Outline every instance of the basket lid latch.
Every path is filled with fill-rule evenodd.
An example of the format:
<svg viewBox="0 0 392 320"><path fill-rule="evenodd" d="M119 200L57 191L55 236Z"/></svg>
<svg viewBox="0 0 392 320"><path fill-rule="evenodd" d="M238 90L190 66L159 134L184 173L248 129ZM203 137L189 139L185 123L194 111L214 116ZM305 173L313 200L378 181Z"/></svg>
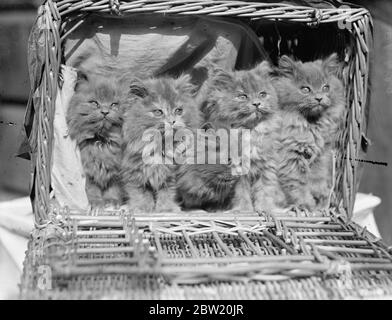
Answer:
<svg viewBox="0 0 392 320"><path fill-rule="evenodd" d="M314 28L318 27L321 22L321 21L323 17L323 13L321 9L315 8L310 14L312 21L308 23L308 26Z"/></svg>
<svg viewBox="0 0 392 320"><path fill-rule="evenodd" d="M109 4L110 8L112 14L121 15L120 9L120 5L119 0L109 0Z"/></svg>

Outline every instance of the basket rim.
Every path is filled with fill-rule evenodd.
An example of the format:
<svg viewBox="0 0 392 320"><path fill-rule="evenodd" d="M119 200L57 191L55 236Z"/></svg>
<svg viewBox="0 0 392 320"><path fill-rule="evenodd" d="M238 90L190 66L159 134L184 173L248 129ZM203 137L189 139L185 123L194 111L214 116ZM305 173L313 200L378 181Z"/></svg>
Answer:
<svg viewBox="0 0 392 320"><path fill-rule="evenodd" d="M117 0L105 0L94 2L90 1L88 2L77 0L47 0L47 3L53 13L54 17L59 20L72 14L77 12L86 14L93 13L111 14L117 16L132 14L155 13L169 15L173 14L186 16L203 15L218 17L234 17L243 18L288 21L299 23L305 23L316 26L322 23L342 22L347 23L352 23L361 20L365 16L370 16L369 12L366 8L352 4L345 3L338 7L334 6L330 8L319 8L309 5L298 5L290 3L266 3L262 1L253 2L226 0L168 0L124 0L120 2Z"/></svg>
<svg viewBox="0 0 392 320"><path fill-rule="evenodd" d="M60 78L61 44L64 37L62 33L69 18L80 20L67 33L72 32L86 16L92 13L125 17L129 14L141 14L146 13L191 16L224 16L241 18L244 13L237 8L249 8L253 11L251 19L265 19L273 21L290 21L294 23L306 23L310 26L316 26L322 23L343 21L353 23L351 31L357 52L352 56L356 63L352 61L349 72L353 72L352 84L358 87L348 107L353 114L351 118L358 121L352 124L345 137L344 153L355 156L348 158L341 164L344 168L344 172L339 178L340 195L338 200L343 202L349 216L351 215L354 199L356 176L356 166L355 157L360 146L352 141L358 139L357 133L363 134L366 127L363 119L363 112L367 103L366 87L368 82L367 70L369 66L369 45L372 22L369 11L361 7L357 8L341 8L321 9L308 6L296 6L292 4L251 2L220 0L216 1L204 0L177 0L169 1L157 0L117 1L108 0L94 1L64 0L46 0L39 10L39 17L30 37L30 47L37 66L30 68L31 78L35 80L32 84L31 96L27 112L32 113L32 108L39 111L35 113L34 119L36 123L31 134L30 140L32 165L32 179L30 184L33 189L31 192L36 222L47 222L50 209L51 144L53 140L53 113L58 82ZM191 12L183 11L190 9L183 4L196 4L205 7L218 9L216 13L201 11L195 7ZM277 16L265 15L268 10L283 10L285 14ZM26 117L26 126L30 126L31 117ZM113 12L113 7L116 3L119 7L117 12ZM171 6L162 11L161 5ZM36 94L42 98L39 102L35 97ZM44 42L41 47L37 42ZM262 6L256 10L255 6ZM50 99L43 99L46 95Z"/></svg>

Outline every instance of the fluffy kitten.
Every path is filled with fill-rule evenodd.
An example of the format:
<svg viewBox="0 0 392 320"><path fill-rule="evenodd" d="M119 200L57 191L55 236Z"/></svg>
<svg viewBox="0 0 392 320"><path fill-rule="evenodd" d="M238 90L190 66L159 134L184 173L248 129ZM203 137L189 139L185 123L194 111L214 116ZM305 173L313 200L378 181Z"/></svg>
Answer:
<svg viewBox="0 0 392 320"><path fill-rule="evenodd" d="M157 152L158 156L167 157L163 152L164 142L161 150L159 141L152 142L142 137L153 130L162 134L162 140L165 134L170 138L170 130L175 131L185 127L196 128L200 121L197 108L193 100L194 88L188 75L183 75L177 79L165 78L154 78L143 81L136 80L131 84L127 104L129 108L125 113L124 118L123 137L125 144L124 156L122 163L122 174L129 205L132 209L142 212L161 211L178 212L180 208L175 200L176 191L175 178L176 164L155 163L144 163L143 154L150 148Z"/></svg>
<svg viewBox="0 0 392 320"><path fill-rule="evenodd" d="M234 195L234 187L239 178L232 175L230 166L219 164L192 164L188 165L184 165L179 168L177 179L178 200L184 209L201 209L211 211L222 209L229 209L231 204L231 200Z"/></svg>
<svg viewBox="0 0 392 320"><path fill-rule="evenodd" d="M275 114L278 109L278 99L269 75L272 70L267 62L263 62L251 70L228 72L221 70L215 70L211 80L211 89L208 95L208 101L203 107L206 121L210 122L215 128L241 128L250 130L250 167L246 175L242 175L235 187L233 202L233 210L250 211L268 211L281 205L284 197L278 183L275 153L272 138L272 133L276 124ZM242 153L242 157L247 156Z"/></svg>
<svg viewBox="0 0 392 320"><path fill-rule="evenodd" d="M335 53L326 59L303 63L284 56L279 60L279 70L280 76L275 79L274 85L278 94L280 107L287 113L281 127L281 148L280 179L282 187L285 191L290 203L294 205L303 205L308 208L321 208L326 205L331 182L332 152L335 147L340 127L344 119L345 104L344 87L336 75L339 70L339 63Z"/></svg>
<svg viewBox="0 0 392 320"><path fill-rule="evenodd" d="M115 79L78 72L78 79L75 88L75 93L71 99L67 113L67 122L71 139L75 140L80 150L81 158L82 163L86 177L86 193L91 204L96 205L106 203L121 203L122 197L121 180L119 174L122 154L121 147L122 142L121 137L121 129L123 121L122 114L122 105L123 91Z"/></svg>
<svg viewBox="0 0 392 320"><path fill-rule="evenodd" d="M223 151L225 145L219 146L220 139L216 133L216 131L212 131L210 126L203 126L204 131L198 132L196 136L197 140L196 147L196 152L192 156L193 164L186 163L180 166L177 172L177 190L178 200L184 209L201 209L211 211L230 208L231 200L234 194L234 187L239 177L232 174L232 166L229 164L230 160ZM214 158L214 162L210 161Z"/></svg>

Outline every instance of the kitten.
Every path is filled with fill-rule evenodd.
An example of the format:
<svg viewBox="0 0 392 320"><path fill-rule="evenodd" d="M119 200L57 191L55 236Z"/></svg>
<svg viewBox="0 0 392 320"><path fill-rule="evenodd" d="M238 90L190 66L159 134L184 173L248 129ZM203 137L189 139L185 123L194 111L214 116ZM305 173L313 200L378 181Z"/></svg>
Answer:
<svg viewBox="0 0 392 320"><path fill-rule="evenodd" d="M281 171L280 178L284 190L292 190L287 193L293 205L304 205L307 209L326 207L331 181L332 155L339 132L344 119L345 103L344 86L337 76L339 65L336 53L323 60L303 63L284 56L279 61L279 75L274 81L274 85L278 94L281 109L293 117L290 122L290 116L286 116L286 121L282 121L282 132L286 131L281 138L283 142L283 149L294 151L282 153ZM297 189L284 177L291 167L291 177L298 173L297 177L306 190ZM286 138L291 137L303 137L292 141ZM304 138L308 143L306 147L300 140ZM298 149L294 145L298 143ZM301 196L302 192L307 196Z"/></svg>
<svg viewBox="0 0 392 320"><path fill-rule="evenodd" d="M192 164L186 163L180 166L177 172L177 193L178 199L183 209L201 209L209 211L213 211L225 209L229 209L235 185L238 180L238 176L232 174L232 167L229 163L230 160L222 149L226 146L220 146L218 136L215 132L203 125L202 129L207 131L202 131L197 134L196 154L192 154ZM200 164L198 160L202 159ZM215 163L211 162L213 158Z"/></svg>
<svg viewBox="0 0 392 320"><path fill-rule="evenodd" d="M122 114L122 103L123 91L115 79L84 73L79 70L74 94L70 101L69 107L67 111L67 121L69 132L71 139L75 140L80 150L82 164L86 178L86 191L88 199L92 205L100 205L106 203L110 203L119 204L122 200L122 193L121 180L119 174L122 154L121 147L122 142L121 137L121 129L123 121Z"/></svg>
<svg viewBox="0 0 392 320"><path fill-rule="evenodd" d="M234 194L234 187L238 179L237 175L233 177L230 166L219 164L191 164L181 166L178 171L177 179L178 200L184 209L201 209L209 211L213 211L221 209L229 209L231 204L231 200Z"/></svg>
<svg viewBox="0 0 392 320"><path fill-rule="evenodd" d="M269 211L280 206L285 197L278 183L275 153L275 149L272 139L272 133L276 125L275 113L278 109L278 99L274 88L271 84L270 74L272 70L266 60L251 70L229 72L217 69L213 74L211 81L211 89L208 95L208 100L203 106L205 119L217 128L235 129L240 128L250 130L250 165L248 173L241 176L235 187L234 196L232 206L234 210L249 211ZM242 153L242 161L246 155Z"/></svg>
<svg viewBox="0 0 392 320"><path fill-rule="evenodd" d="M136 80L131 84L127 104L129 108L125 113L124 118L123 137L125 144L124 156L122 163L122 174L129 205L133 210L143 212L159 211L176 212L180 211L180 206L175 202L176 188L175 175L177 166L175 162L171 164L160 163L146 163L142 156L150 146L160 156L166 158L172 155L164 154L165 140L161 149L160 143L166 135L170 138L170 130L176 131L182 128L197 128L200 120L197 108L193 100L195 90L188 75L182 75L178 79L164 78L154 78L143 81ZM147 141L142 137L153 129L162 134L162 140Z"/></svg>

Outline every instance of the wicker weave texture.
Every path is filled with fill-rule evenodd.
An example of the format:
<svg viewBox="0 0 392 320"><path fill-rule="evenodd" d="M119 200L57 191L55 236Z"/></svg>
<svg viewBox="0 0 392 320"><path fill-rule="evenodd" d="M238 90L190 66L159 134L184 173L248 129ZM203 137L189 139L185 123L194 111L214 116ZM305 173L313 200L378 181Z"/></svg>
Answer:
<svg viewBox="0 0 392 320"><path fill-rule="evenodd" d="M22 285L22 297L57 298L97 297L166 298L173 297L200 298L200 293L211 288L209 296L226 298L225 283L232 285L232 298L294 298L329 298L383 296L392 294L392 257L385 246L370 234L353 224L347 225L338 217L313 217L298 215L264 218L249 214L234 216L228 213L213 218L199 213L190 213L186 219L168 215L135 216L125 212L121 215L79 215L65 210L54 214L53 222L41 230L36 230L30 243ZM51 290L37 290L37 284L43 274L38 271L41 266L50 266ZM292 287L289 291L282 290L285 286ZM292 289L299 287L301 292Z"/></svg>

